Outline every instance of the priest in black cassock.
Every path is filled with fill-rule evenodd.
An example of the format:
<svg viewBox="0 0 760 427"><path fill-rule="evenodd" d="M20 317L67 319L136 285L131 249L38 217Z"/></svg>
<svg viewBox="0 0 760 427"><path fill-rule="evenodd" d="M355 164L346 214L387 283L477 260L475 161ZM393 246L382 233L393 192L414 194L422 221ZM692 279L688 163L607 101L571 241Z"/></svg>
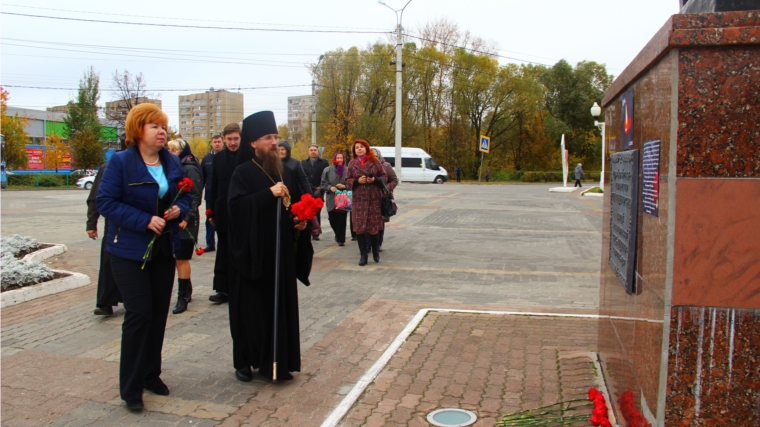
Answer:
<svg viewBox="0 0 760 427"><path fill-rule="evenodd" d="M313 251L307 222L297 223L289 208L289 195L298 193L297 179L288 168L283 168L277 151L278 131L272 111L262 111L249 116L243 122L238 166L233 174L229 188L230 242L235 270L230 285L229 303L231 332L233 340L233 362L237 379L249 382L252 378L252 368L267 378L272 378L275 304L275 264L277 221L277 203L282 205L280 219L280 273L277 340L277 379L293 379L291 372L301 371L297 279L308 286Z"/></svg>

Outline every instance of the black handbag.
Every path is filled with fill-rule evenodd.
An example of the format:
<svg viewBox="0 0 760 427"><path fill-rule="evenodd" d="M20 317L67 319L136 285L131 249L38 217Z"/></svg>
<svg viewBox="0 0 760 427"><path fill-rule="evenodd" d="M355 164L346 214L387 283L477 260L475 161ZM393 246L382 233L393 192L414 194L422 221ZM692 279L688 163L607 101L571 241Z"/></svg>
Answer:
<svg viewBox="0 0 760 427"><path fill-rule="evenodd" d="M381 201L381 212L383 217L389 218L397 214L397 207L393 199L393 195L387 187L384 180L380 177L379 181L381 185L382 198Z"/></svg>

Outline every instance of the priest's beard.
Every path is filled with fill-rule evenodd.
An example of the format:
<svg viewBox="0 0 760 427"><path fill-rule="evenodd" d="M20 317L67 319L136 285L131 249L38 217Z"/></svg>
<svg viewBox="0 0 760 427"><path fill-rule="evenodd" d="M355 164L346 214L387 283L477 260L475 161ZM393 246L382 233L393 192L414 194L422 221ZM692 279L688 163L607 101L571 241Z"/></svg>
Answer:
<svg viewBox="0 0 760 427"><path fill-rule="evenodd" d="M262 166L265 171L274 177L280 178L282 174L282 162L277 151L273 151L268 149L264 149L260 150L256 149L256 156L260 158L263 162Z"/></svg>

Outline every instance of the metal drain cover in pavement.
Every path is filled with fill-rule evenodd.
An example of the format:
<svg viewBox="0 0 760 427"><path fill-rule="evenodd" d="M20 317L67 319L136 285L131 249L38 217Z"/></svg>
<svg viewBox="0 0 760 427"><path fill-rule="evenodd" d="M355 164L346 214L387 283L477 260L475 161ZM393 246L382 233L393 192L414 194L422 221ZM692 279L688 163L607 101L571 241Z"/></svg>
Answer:
<svg viewBox="0 0 760 427"><path fill-rule="evenodd" d="M430 412L427 416L427 421L436 426L443 427L451 427L468 426L472 424L477 420L477 416L473 412L457 408L443 408Z"/></svg>

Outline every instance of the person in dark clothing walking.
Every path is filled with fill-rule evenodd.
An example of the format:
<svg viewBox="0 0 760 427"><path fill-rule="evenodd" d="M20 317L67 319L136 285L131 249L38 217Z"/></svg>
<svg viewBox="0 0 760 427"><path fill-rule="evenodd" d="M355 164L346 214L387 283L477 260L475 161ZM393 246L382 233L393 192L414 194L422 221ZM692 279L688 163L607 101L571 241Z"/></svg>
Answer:
<svg viewBox="0 0 760 427"><path fill-rule="evenodd" d="M106 239L103 239L101 244L100 265L98 279L95 315L113 315L113 307L123 300L121 296L111 270L110 256L107 251ZM96 240L98 236L97 223L100 216L97 209L96 202L96 197L98 190L106 165L102 165L97 174L87 199L87 217L86 230L89 238ZM104 230L108 230L108 220L106 218Z"/></svg>
<svg viewBox="0 0 760 427"><path fill-rule="evenodd" d="M112 156L103 174L96 198L97 209L109 222L106 240L114 278L124 301L125 313L122 330L119 378L120 395L129 410L140 411L144 408L142 397L144 389L159 395L169 395L169 389L161 379L162 349L174 279L175 259L180 249L179 222L189 213L192 196L188 193L181 193L178 184L185 176L179 159L164 148L168 118L155 104L145 103L136 106L130 110L125 123L127 149Z"/></svg>
<svg viewBox="0 0 760 427"><path fill-rule="evenodd" d="M288 168L293 172L293 176L296 177L299 191L295 191L291 193L292 201L294 203L300 200L302 194L312 194L311 186L300 162L291 157L291 147L289 142L285 140L278 142L278 153L284 167Z"/></svg>
<svg viewBox="0 0 760 427"><path fill-rule="evenodd" d="M574 187L581 187L582 189L581 179L585 178L584 177L584 174L581 163L580 163L575 167L574 172L575 183Z"/></svg>
<svg viewBox="0 0 760 427"><path fill-rule="evenodd" d="M455 171L457 179L457 182L461 182L461 180L462 168L458 165L457 164Z"/></svg>
<svg viewBox="0 0 760 427"><path fill-rule="evenodd" d="M214 157L210 191L207 200L210 212L208 216L217 233L218 238L217 247L217 252L214 269L213 288L217 293L210 296L208 300L220 304L228 301L230 273L229 235L228 194L230 179L237 165L237 156L240 145L240 127L236 122L226 125L223 132L226 148L217 153Z"/></svg>
<svg viewBox="0 0 760 427"><path fill-rule="evenodd" d="M204 199L206 203L205 209L209 210L208 199L211 184L213 169L213 156L224 148L223 138L221 134L217 134L212 137L211 144L211 151L201 160L201 166L202 186L205 191L204 195ZM216 244L215 241L215 230L208 217L207 217L205 222L206 234L206 248L204 248L204 252L211 252L215 251Z"/></svg>
<svg viewBox="0 0 760 427"><path fill-rule="evenodd" d="M176 305L172 313L178 314L187 310L187 304L191 302L192 290L190 260L193 254L198 235L199 225L199 215L198 208L200 204L202 188L200 167L196 159L192 154L190 146L185 141L178 139L167 143L167 147L171 153L179 157L186 176L192 180L193 186L191 190L192 200L190 210L180 223L180 250L177 256L178 296Z"/></svg>
<svg viewBox="0 0 760 427"><path fill-rule="evenodd" d="M486 182L490 182L491 177L491 173L490 166L487 166L485 172L485 176Z"/></svg>
<svg viewBox="0 0 760 427"><path fill-rule="evenodd" d="M319 148L315 145L309 146L309 158L302 161L303 169L311 186L314 197L318 197L324 200L324 196L321 187L321 179L323 171L329 166L328 162L326 159L319 157ZM316 218L321 227L321 209L316 215ZM319 240L319 236L313 236L313 240Z"/></svg>

